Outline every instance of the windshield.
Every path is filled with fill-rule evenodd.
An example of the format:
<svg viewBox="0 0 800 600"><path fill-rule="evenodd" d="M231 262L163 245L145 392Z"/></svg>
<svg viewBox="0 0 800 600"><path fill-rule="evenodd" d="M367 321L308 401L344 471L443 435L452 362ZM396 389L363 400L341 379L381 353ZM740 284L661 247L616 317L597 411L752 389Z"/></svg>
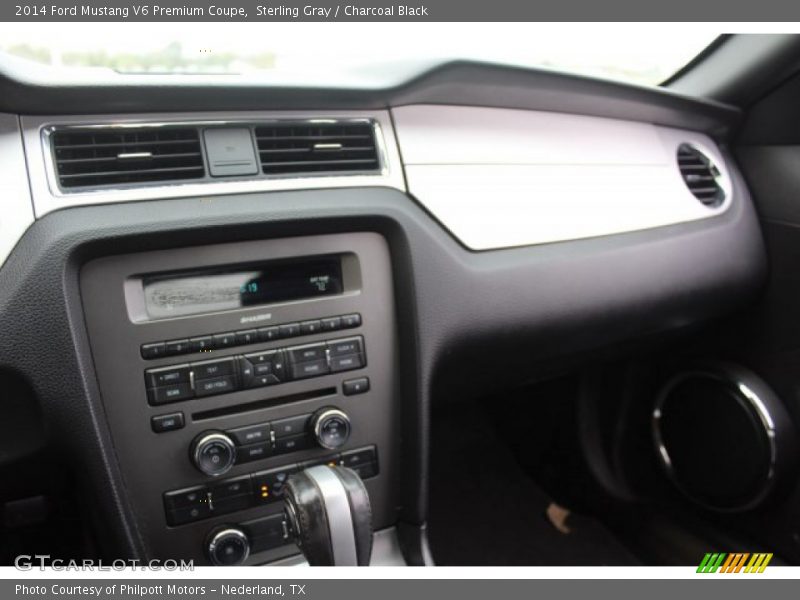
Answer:
<svg viewBox="0 0 800 600"><path fill-rule="evenodd" d="M80 68L81 77L109 78L118 74L239 76L242 80L344 85L359 83L376 87L397 84L419 72L425 66L456 58L530 67L540 67L655 86L667 79L711 43L719 35L706 29L691 29L637 24L609 28L601 24L570 24L567 28L552 24L510 23L300 23L106 23L100 24L0 23L0 50L8 55L60 68L61 75Z"/></svg>

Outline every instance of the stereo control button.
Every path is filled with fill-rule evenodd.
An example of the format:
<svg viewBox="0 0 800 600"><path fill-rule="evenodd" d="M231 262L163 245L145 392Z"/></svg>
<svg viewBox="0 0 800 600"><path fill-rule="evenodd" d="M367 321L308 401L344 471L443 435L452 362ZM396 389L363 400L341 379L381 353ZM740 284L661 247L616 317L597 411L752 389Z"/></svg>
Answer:
<svg viewBox="0 0 800 600"><path fill-rule="evenodd" d="M224 333L213 335L213 340L214 348L221 349L231 347L235 345L235 333L231 332Z"/></svg>
<svg viewBox="0 0 800 600"><path fill-rule="evenodd" d="M177 430L184 427L184 414L181 412L154 416L151 419L151 428L156 433L160 433Z"/></svg>
<svg viewBox="0 0 800 600"><path fill-rule="evenodd" d="M300 327L299 323L287 323L279 326L279 333L281 338L297 337L300 333Z"/></svg>
<svg viewBox="0 0 800 600"><path fill-rule="evenodd" d="M159 405L189 399L195 396L189 383L180 383L177 384L148 389L148 400L151 405Z"/></svg>
<svg viewBox="0 0 800 600"><path fill-rule="evenodd" d="M353 328L361 326L361 315L357 313L354 314L344 315L341 317L342 321L342 328Z"/></svg>
<svg viewBox="0 0 800 600"><path fill-rule="evenodd" d="M158 342L154 343L143 344L140 349L142 358L147 359L151 359L160 358L166 355L165 346L165 342Z"/></svg>
<svg viewBox="0 0 800 600"><path fill-rule="evenodd" d="M322 331L334 331L342 328L342 321L341 317L335 317L325 318L321 320Z"/></svg>
<svg viewBox="0 0 800 600"><path fill-rule="evenodd" d="M155 369L149 369L145 371L145 378L147 387L157 387L176 384L189 381L189 365L176 365L173 366Z"/></svg>
<svg viewBox="0 0 800 600"><path fill-rule="evenodd" d="M363 354L354 354L346 356L331 357L330 362L330 368L331 372L338 372L356 369L364 367L365 365Z"/></svg>
<svg viewBox="0 0 800 600"><path fill-rule="evenodd" d="M319 376L326 374L329 372L328 364L326 360L316 360L292 365L291 369L292 379L301 379Z"/></svg>
<svg viewBox="0 0 800 600"><path fill-rule="evenodd" d="M258 341L258 335L256 329L246 330L236 332L236 345L244 345L253 344Z"/></svg>
<svg viewBox="0 0 800 600"><path fill-rule="evenodd" d="M288 348L286 350L290 360L293 363L300 363L304 362L325 360L326 356L326 344L310 344L312 345L307 345Z"/></svg>
<svg viewBox="0 0 800 600"><path fill-rule="evenodd" d="M230 430L227 433L233 438L237 445L245 445L260 442L265 442L270 441L270 423L263 423L242 427Z"/></svg>
<svg viewBox="0 0 800 600"><path fill-rule="evenodd" d="M207 352L214 348L213 340L213 336L207 335L191 338L189 340L189 344L190 352L194 352L196 353L203 352Z"/></svg>
<svg viewBox="0 0 800 600"><path fill-rule="evenodd" d="M244 463L263 459L269 457L272 453L271 443L265 442L237 447L236 462L239 463Z"/></svg>
<svg viewBox="0 0 800 600"><path fill-rule="evenodd" d="M276 439L275 446L275 454L282 454L294 452L307 449L312 447L311 440L308 435L304 434L281 438Z"/></svg>
<svg viewBox="0 0 800 600"><path fill-rule="evenodd" d="M188 339L181 339L179 340L172 340L165 342L165 351L166 355L175 355L188 353L190 351Z"/></svg>
<svg viewBox="0 0 800 600"><path fill-rule="evenodd" d="M260 376L257 376L252 379L246 387L252 388L263 387L280 383L280 380L276 376L272 375L264 375Z"/></svg>
<svg viewBox="0 0 800 600"><path fill-rule="evenodd" d="M279 350L261 352L244 355L241 366L244 384L245 387L257 387L277 383L285 378L285 365L283 352Z"/></svg>
<svg viewBox="0 0 800 600"><path fill-rule="evenodd" d="M336 340L327 343L331 358L340 356L363 353L363 340L360 336L356 337Z"/></svg>
<svg viewBox="0 0 800 600"><path fill-rule="evenodd" d="M264 342L273 341L279 339L280 336L279 327L277 326L268 327L260 328L257 330L259 341Z"/></svg>
<svg viewBox="0 0 800 600"><path fill-rule="evenodd" d="M301 335L310 335L318 333L321 331L321 320L311 320L311 321L300 322L300 331Z"/></svg>
<svg viewBox="0 0 800 600"><path fill-rule="evenodd" d="M235 366L233 357L225 359L191 363L191 368L194 373L195 380L214 378L231 375L235 374Z"/></svg>
<svg viewBox="0 0 800 600"><path fill-rule="evenodd" d="M344 395L348 396L366 393L370 388L370 383L367 377L356 378L342 382L342 390Z"/></svg>
<svg viewBox="0 0 800 600"><path fill-rule="evenodd" d="M235 377L231 376L225 376L216 378L199 380L195 382L195 392L198 397L202 397L232 392L237 389Z"/></svg>
<svg viewBox="0 0 800 600"><path fill-rule="evenodd" d="M306 414L278 420L272 422L272 429L274 432L276 438L280 438L302 434L306 433L306 426L311 415Z"/></svg>

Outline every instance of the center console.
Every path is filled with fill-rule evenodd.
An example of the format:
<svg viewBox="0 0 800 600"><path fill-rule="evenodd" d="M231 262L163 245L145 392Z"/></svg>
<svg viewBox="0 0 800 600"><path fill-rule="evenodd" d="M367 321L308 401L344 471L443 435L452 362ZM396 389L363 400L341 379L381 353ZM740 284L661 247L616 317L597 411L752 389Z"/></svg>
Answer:
<svg viewBox="0 0 800 600"><path fill-rule="evenodd" d="M81 294L99 386L125 489L150 558L193 558L197 564L267 563L298 553L290 542L282 510L283 485L292 473L320 463L352 467L364 481L371 499L375 530L389 528L397 521L400 406L394 297L389 249L383 237L373 233L352 233L221 244L105 257L86 264L81 271Z"/></svg>

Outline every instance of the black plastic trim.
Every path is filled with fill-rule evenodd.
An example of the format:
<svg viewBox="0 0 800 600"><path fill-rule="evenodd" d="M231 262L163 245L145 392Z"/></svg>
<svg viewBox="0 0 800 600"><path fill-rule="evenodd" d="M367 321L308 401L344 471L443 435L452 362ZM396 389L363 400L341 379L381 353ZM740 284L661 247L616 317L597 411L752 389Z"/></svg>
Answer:
<svg viewBox="0 0 800 600"><path fill-rule="evenodd" d="M632 85L612 81L550 71L467 61L454 61L435 66L402 84L384 89L359 89L308 87L272 87L242 84L230 85L199 85L166 78L164 84L135 85L128 83L110 83L59 85L14 77L7 67L0 66L0 111L30 115L61 115L209 111L268 110L371 110L411 104L436 104L482 106L563 112L640 121L701 131L721 137L728 133L741 117L738 109L718 102L681 95L668 89Z"/></svg>
<svg viewBox="0 0 800 600"><path fill-rule="evenodd" d="M32 225L0 271L0 367L16 371L29 381L45 412L53 443L80 468L90 498L95 498L116 549L136 556L147 552L132 518L102 408L85 327L78 284L80 265L103 255L242 240L371 230L385 235L391 248L397 302L403 413L403 497L399 499L403 522L420 525L425 522L427 499L428 416L435 382L456 369L452 387L455 394L462 385L472 395L527 380L538 360L570 354L704 320L735 310L760 290L767 268L760 230L745 188L734 172L736 201L724 215L692 223L616 236L481 253L469 252L452 238L407 196L388 187L273 193L126 203L68 209L50 213Z"/></svg>

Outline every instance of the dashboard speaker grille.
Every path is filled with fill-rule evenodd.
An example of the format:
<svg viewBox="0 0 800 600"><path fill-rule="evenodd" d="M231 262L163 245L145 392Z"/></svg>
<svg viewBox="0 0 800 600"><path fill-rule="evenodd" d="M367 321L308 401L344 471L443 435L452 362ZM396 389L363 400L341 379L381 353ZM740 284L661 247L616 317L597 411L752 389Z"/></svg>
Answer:
<svg viewBox="0 0 800 600"><path fill-rule="evenodd" d="M167 128L151 127L138 129L103 129L55 131L52 135L52 148L59 185L63 188L80 188L143 183L176 181L197 179L206 176L198 129L193 127Z"/></svg>
<svg viewBox="0 0 800 600"><path fill-rule="evenodd" d="M689 144L681 144L677 153L678 166L682 177L690 192L705 205L711 207L716 207L722 204L725 199L724 191L718 182L721 173L710 158Z"/></svg>
<svg viewBox="0 0 800 600"><path fill-rule="evenodd" d="M373 125L369 122L347 123L334 122L326 123L279 123L257 126L255 131L262 171L265 175L282 175L302 173L345 172L374 172L379 170L380 166Z"/></svg>

